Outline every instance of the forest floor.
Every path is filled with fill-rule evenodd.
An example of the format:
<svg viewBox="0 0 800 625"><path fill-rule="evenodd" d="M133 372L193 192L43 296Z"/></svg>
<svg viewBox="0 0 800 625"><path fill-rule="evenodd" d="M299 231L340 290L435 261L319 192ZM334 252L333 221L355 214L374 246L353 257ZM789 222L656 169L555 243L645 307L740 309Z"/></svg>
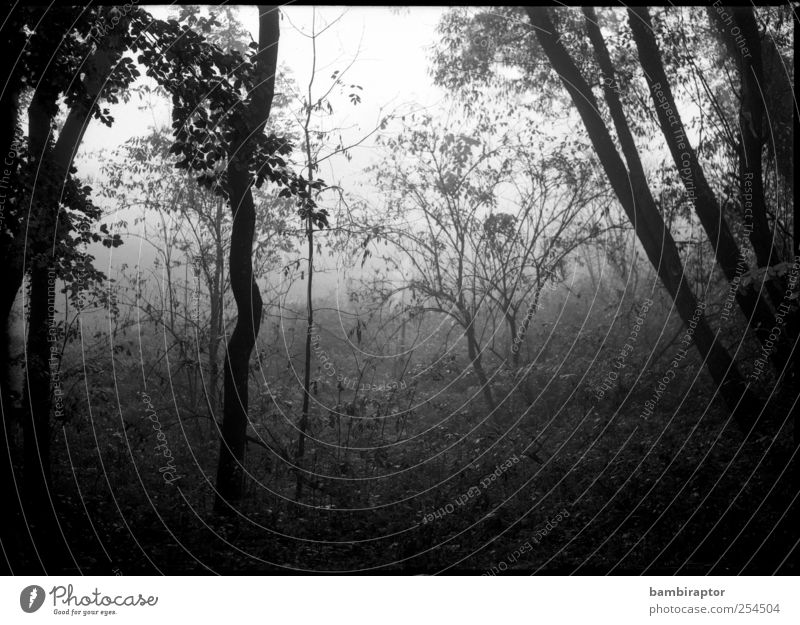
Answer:
<svg viewBox="0 0 800 625"><path fill-rule="evenodd" d="M398 453L354 452L325 467L337 467L338 474L305 491L301 506L293 502L294 474L280 469L282 464L257 445L249 448L253 481L237 516L219 516L212 512L216 438L209 429L205 440L175 451L181 479L167 486L158 472L138 470L114 445L131 432L112 431L69 433L70 459L56 475L57 502L64 535L69 537L73 563L67 570L88 574L236 574L314 572L424 573L657 574L797 574L798 508L796 463L792 465L792 430L778 401L747 436L731 421L722 405L667 396L652 415L637 418L634 400L617 407L597 404L587 411L576 403L565 403L558 416L545 423L525 414L508 432L499 433L478 413L440 422L432 414L419 418L432 426ZM104 461L86 450L96 443ZM444 411L455 396L440 398ZM66 460L64 437L58 452Z"/></svg>

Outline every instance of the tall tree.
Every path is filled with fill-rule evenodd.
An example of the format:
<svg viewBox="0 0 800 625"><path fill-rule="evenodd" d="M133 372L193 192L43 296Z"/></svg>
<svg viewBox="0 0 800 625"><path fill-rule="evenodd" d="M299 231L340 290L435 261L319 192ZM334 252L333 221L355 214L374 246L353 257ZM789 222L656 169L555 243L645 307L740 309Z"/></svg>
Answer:
<svg viewBox="0 0 800 625"><path fill-rule="evenodd" d="M249 361L260 327L262 311L262 299L253 275L252 252L255 223L255 210L252 191L251 161L253 157L253 139L263 132L273 102L280 30L279 22L280 16L277 6L259 6L259 40L249 98L238 111L233 111L233 128L228 146L227 191L233 218L229 262L231 288L237 307L237 321L228 343L224 368L224 401L219 462L217 476L217 495L215 507L219 512L225 512L242 497L248 414Z"/></svg>
<svg viewBox="0 0 800 625"><path fill-rule="evenodd" d="M30 200L35 232L25 253L31 255L28 324L28 334L26 346L26 396L27 415L24 421L25 467L25 491L30 500L49 508L50 461L49 452L49 418L51 405L49 332L53 319L53 303L48 292L54 288L57 245L58 221L71 219L66 213L60 214L60 208L76 149L80 144L102 89L122 55L121 38L112 34L86 61L83 93L73 105L52 149L46 148L52 124L52 114L42 104L39 90L34 93L29 116L31 155L42 174L35 179ZM43 136L45 145L40 144Z"/></svg>
<svg viewBox="0 0 800 625"><path fill-rule="evenodd" d="M170 129L154 127L149 134L133 138L104 158L102 193L120 211L141 211L146 223L158 225L145 231L144 236L164 265L165 287L151 297L148 289L137 288L131 305L140 308L147 317L162 325L174 341L168 349L177 348L182 362L203 363L204 375L198 380L198 367L184 367L189 387L190 404L200 411L205 404L210 418L216 419L221 412L220 395L223 350L221 342L229 323L224 313L231 290L225 266L230 247L231 215L224 197L201 185L188 172L175 168L174 156L168 152L171 146ZM256 208L256 242L254 246L254 273L257 279L276 264L280 255L293 249L295 243L286 236L287 225L294 213L294 201L278 197L278 189L253 189ZM174 273L191 267L191 277L182 282ZM137 271L136 276L128 276L129 281L136 286L141 279ZM272 118L276 117L276 108L273 103ZM121 220L118 225L126 227L127 221ZM175 295L181 290L183 297Z"/></svg>
<svg viewBox="0 0 800 625"><path fill-rule="evenodd" d="M12 308L26 274L30 273L28 309L28 334L24 352L26 368L23 423L24 467L22 498L26 501L26 531L44 544L37 557L44 567L65 555L57 543L57 529L49 486L49 458L50 366L58 366L51 357L52 309L56 278L70 284L79 266L88 269L87 283L103 275L93 269L90 256L81 250L83 244L106 238L89 232L89 225L99 217L99 210L88 200L88 188L80 183L70 165L91 115L110 121L96 105L101 91L110 94L137 75L128 63L112 78L109 70L118 62L119 39L112 35L96 46L88 34L96 20L110 15L105 10L88 7L52 8L46 10L22 8L6 23L12 39L21 33L25 37L24 54L19 53L11 70L10 91L4 94L5 104L16 109L28 102L27 147L18 125L13 147L9 147L5 162L13 161L10 184L4 184L0 254L7 272L0 291L0 316L3 362L8 363L8 326ZM9 403L10 380L6 369L0 380L2 387L5 448L14 453L7 435L14 409ZM56 118L62 99L69 111L57 139L53 139ZM79 234L76 229L79 224L86 228Z"/></svg>
<svg viewBox="0 0 800 625"><path fill-rule="evenodd" d="M773 234L769 224L765 197L762 160L762 152L764 141L765 108L763 91L765 83L760 35L753 7L721 7L717 6L707 8L711 20L716 26L738 71L740 79L740 90L739 127L741 134L739 179L743 206L751 208L752 226L749 233L759 267L767 267L780 263L783 258L773 242ZM743 47L739 45L738 37L742 39ZM779 291L774 289L776 297Z"/></svg>
<svg viewBox="0 0 800 625"><path fill-rule="evenodd" d="M379 129L385 127L387 117L382 117L374 128L351 143L345 143L342 137L343 128L323 122L334 113L334 95L346 96L351 106L357 106L361 101L362 86L345 83L344 78L355 63L355 57L344 69L332 71L329 82L318 89L318 38L327 31L331 23L317 28L317 10L312 10L311 30L303 35L311 42L311 63L309 80L303 94L298 92L300 111L297 116L302 140L303 158L302 166L309 180L313 180L322 162L341 154L350 161L352 157L350 151L362 143ZM296 498L301 499L307 470L303 468L312 399L312 387L317 388L311 379L312 359L312 343L315 330L313 295L313 288L315 248L321 250L320 242L315 243L315 234L329 228L328 209L316 207L316 203L300 198L298 214L303 222L307 253L305 261L306 293L306 327L304 351L304 365L302 379L303 396L295 461L296 485ZM343 197L343 190L337 185L330 186L323 184L318 186L315 197L319 198L324 191L332 191Z"/></svg>
<svg viewBox="0 0 800 625"><path fill-rule="evenodd" d="M717 261L727 280L735 285L747 269L747 264L723 214L716 196L706 177L695 150L688 137L667 76L656 39L649 10L645 7L628 10L630 27L637 47L639 58L651 95L661 129L677 170L684 170L680 177L694 206L697 215L711 243ZM773 321L773 317L764 294L751 288L736 288L736 299L748 322L762 343L768 342ZM588 32L598 53L601 69L610 67L610 59L603 40L594 10L590 8L585 8ZM771 352L772 359L779 371L786 363L787 357L786 340L782 340L780 347Z"/></svg>
<svg viewBox="0 0 800 625"><path fill-rule="evenodd" d="M16 251L26 263L30 273L27 336L25 347L25 374L23 432L24 497L35 542L46 544L48 562L57 561L65 556L57 544L57 525L50 481L51 342L50 337L53 321L55 282L60 273L57 269L65 251L60 241L71 229L72 215L61 209L72 184L72 162L98 100L120 59L124 46L121 36L110 33L80 65L83 77L75 82L79 86L65 89L71 105L65 122L55 141L51 139L59 87L54 88L49 82L50 71L44 73L33 94L29 108L29 154L31 158L31 192L26 198L27 210L25 236L16 237ZM25 270L15 273L7 290L8 300L20 285ZM129 76L116 77L125 82ZM68 50L69 62L75 63Z"/></svg>
<svg viewBox="0 0 800 625"><path fill-rule="evenodd" d="M617 196L632 223L649 259L672 298L685 325L694 328L693 339L721 395L730 409L735 410L747 392L740 374L727 352L716 340L686 279L682 262L673 238L655 204L615 86L617 82L613 74L604 77L603 83L605 98L627 163L627 167L617 151L592 91L586 80L566 49L547 9L528 6L527 11L540 46L563 83L582 119L594 148ZM735 414L745 427L749 427L749 417L746 410L739 409Z"/></svg>
<svg viewBox="0 0 800 625"><path fill-rule="evenodd" d="M197 179L208 186L216 182L208 171L214 171L222 141L203 123L211 119L214 128L240 99L239 85L250 76L251 66L239 53L225 53L205 41L202 33L213 20L194 18L196 30L182 27L176 20L159 21L137 6L126 10L102 7L69 9L66 15L57 11L53 20L33 12L28 20L18 20L14 26L30 32L31 55L25 55L21 82L32 86L29 108L28 149L23 158L15 196L4 204L3 259L10 262L13 274L3 284L0 322L7 328L10 312L26 272L30 272L29 329L26 346L27 376L25 385L26 415L24 430L25 496L32 514L42 513L41 531L46 539L55 538L49 483L49 457L50 379L48 332L51 319L50 294L55 279L66 279L71 271L73 250L93 240L115 245L119 238L93 234L89 237L74 234L78 217L61 207L83 206L95 219L99 213L87 201L88 188L78 184L72 164L90 120L96 118L110 126L114 120L100 102L117 103L140 73L132 59L123 55L126 51L139 52L138 60L152 77L172 95L174 136L173 151L188 156L180 164L198 171ZM258 178L289 179L275 170L284 163L275 153L289 150L282 142L257 141L264 166ZM66 119L55 142L51 137L61 103L67 106ZM218 84L209 91L210 80ZM210 106L201 105L212 98Z"/></svg>

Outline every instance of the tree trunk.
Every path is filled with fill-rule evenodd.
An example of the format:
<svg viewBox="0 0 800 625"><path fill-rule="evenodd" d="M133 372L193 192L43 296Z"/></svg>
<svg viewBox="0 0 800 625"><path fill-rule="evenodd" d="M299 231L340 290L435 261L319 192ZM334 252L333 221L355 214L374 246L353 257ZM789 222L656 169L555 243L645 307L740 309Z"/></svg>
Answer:
<svg viewBox="0 0 800 625"><path fill-rule="evenodd" d="M737 282L748 268L736 241L725 220L714 192L707 180L694 150L688 139L669 84L653 31L649 10L643 7L629 10L629 22L638 51L640 60L662 131L681 179L693 201L695 210L712 245L716 259L728 281L732 283ZM736 287L736 301L762 344L768 340L774 318L767 302L761 294L749 288L745 293ZM592 9L583 9L588 18L587 27L596 48L602 47L601 69L605 72L603 65L610 66L610 60ZM779 347L771 352L771 359L779 372L787 363L788 353L785 339Z"/></svg>
<svg viewBox="0 0 800 625"><path fill-rule="evenodd" d="M512 330L513 334L512 345L516 345L516 349L512 349L512 360L514 369L519 368L521 350L531 323L538 310L542 287L537 285L536 289L534 293L533 301L527 311L520 327Z"/></svg>
<svg viewBox="0 0 800 625"><path fill-rule="evenodd" d="M512 311L510 306L508 306L504 314L505 319L509 329L509 347L507 351L507 360L510 360L514 369L518 368L519 358L519 353L521 349L520 343L515 341L517 329L516 315L516 311Z"/></svg>
<svg viewBox="0 0 800 625"><path fill-rule="evenodd" d="M50 422L51 400L51 366L57 366L56 356L51 351L52 341L56 338L49 333L53 323L56 275L52 267L52 254L44 253L33 258L30 274L30 289L28 331L25 353L26 374L23 394L25 407L23 422L23 500L27 524L41 564L46 572L59 572L71 563L69 550L62 537L51 477L51 441Z"/></svg>
<svg viewBox="0 0 800 625"><path fill-rule="evenodd" d="M4 278L0 287L0 396L3 403L3 415L11 415L9 355L10 344L9 325L12 308L23 282L26 269L23 264L25 240L17 234L15 238L2 245L0 260L3 264ZM1 152L4 159L11 154L22 152L22 144L15 146L19 117L19 95L24 86L23 79L23 63L8 63L6 67L4 86L0 94L0 113L2 129ZM51 93L46 76L34 93L29 109L29 147L28 154L34 164L38 162L44 149L50 129L51 116L45 112L43 91L48 91L48 98L52 100L58 95ZM4 30L6 34L6 51L8 58L18 58L29 43L23 27L24 23L38 23L46 8L15 6L9 13ZM17 230L23 217L20 212L8 210L9 203L3 202L1 206L4 227L13 232ZM62 37L53 37L46 49L38 50L37 57L47 62L52 56L61 42ZM19 178L20 171L11 170L7 175L9 180ZM1 189L4 193L7 186L4 182ZM3 169L9 169L7 160ZM30 116L36 117L37 121L31 121ZM59 34L66 36L65 30ZM50 105L55 106L55 100Z"/></svg>
<svg viewBox="0 0 800 625"><path fill-rule="evenodd" d="M36 265L31 269L28 332L25 350L26 371L24 396L27 410L23 423L24 443L24 481L26 498L37 508L46 509L49 505L49 489L51 480L49 415L51 405L50 373L48 333L53 317L48 311L48 282L55 279L45 259L40 258L33 261Z"/></svg>
<svg viewBox="0 0 800 625"><path fill-rule="evenodd" d="M728 23L715 7L708 7L708 13L720 32L740 74L741 84L741 102L739 114L739 126L742 138L740 153L740 186L745 217L749 215L752 220L749 233L759 267L767 267L781 262L780 254L773 244L772 230L769 225L764 194L762 160L764 107L762 91L764 84L761 44L756 20L752 7L724 7L724 12L733 17L732 24ZM780 291L779 287L767 284L773 300ZM743 37L744 48L740 49L736 37ZM733 31L735 27L739 29L736 36Z"/></svg>
<svg viewBox="0 0 800 625"><path fill-rule="evenodd" d="M10 346L9 327L11 313L27 269L23 264L23 260L26 256L30 257L31 250L25 248L34 237L23 237L18 233L5 250L4 267L4 276L0 293L0 323L3 329L2 340L2 350L3 366L7 367L8 350ZM46 150L53 121L52 115L48 111L53 110L55 102L47 102L42 88L37 88L28 107L28 156L34 168L40 165ZM34 218L28 224L34 235L38 234L37 217L40 206L31 200L31 210ZM4 370L3 382L6 386L11 381ZM41 189L34 189L33 193L41 193ZM5 202L2 207L5 213Z"/></svg>
<svg viewBox="0 0 800 625"><path fill-rule="evenodd" d="M298 500L302 497L303 485L303 474L301 466L305 452L305 441L308 424L310 397L310 380L313 327L314 323L312 296L313 272L313 222L310 215L307 219L306 229L308 254L307 267L307 322L304 361L303 398L297 454L297 462L299 470L297 471L296 496ZM310 160L309 134L306 128L306 142ZM309 179L312 179L312 168L309 163Z"/></svg>
<svg viewBox="0 0 800 625"><path fill-rule="evenodd" d="M614 77L610 75L604 82L606 97L619 137L631 169L630 174L617 151L600 113L592 91L564 47L546 9L539 7L528 7L527 11L535 30L537 39L574 103L583 121L593 146L617 196L633 225L636 233L657 273L676 304L679 313L687 328L694 324L693 339L720 393L731 410L735 410L746 391L741 376L727 352L718 344L685 278L682 262L671 234L666 227L653 199L642 169L629 128L622 112L621 104L613 89ZM747 410L736 410L736 417L747 427Z"/></svg>
<svg viewBox="0 0 800 625"><path fill-rule="evenodd" d="M19 418L11 390L10 343L10 315L16 295L21 285L23 271L20 257L14 254L13 246L3 242L0 252L0 259L3 263L4 277L0 293L0 413L2 420L0 427L0 488L5 495L4 523L0 523L0 543L4 545L15 545L14 549L5 551L6 561L1 574L21 573L34 551L23 516L21 503L17 494L19 479L14 466L18 450L12 432ZM22 87L21 76L17 67L6 64L4 74L5 87L0 94L0 123L2 127L2 155L10 155L14 146L19 120L19 110L18 95ZM16 14L11 14L7 26L7 41L6 50L10 58L17 58L24 48L26 41L19 18ZM7 201L0 205L4 227L14 233L17 220L13 219ZM5 165L10 171L9 180L17 178L19 172ZM2 192L6 192L4 184ZM33 572L29 569L23 572Z"/></svg>
<svg viewBox="0 0 800 625"><path fill-rule="evenodd" d="M786 71L786 61L782 56L773 38L769 36L761 38L762 50L761 60L765 83L761 90L766 101L765 108L769 129L767 136L767 152L775 156L775 166L790 194L794 192L793 124L795 108L794 103L794 91L791 78Z"/></svg>
<svg viewBox="0 0 800 625"><path fill-rule="evenodd" d="M228 194L233 217L229 263L231 287L237 308L237 320L228 344L224 368L224 383L223 416L215 508L219 512L232 512L232 506L242 498L248 412L248 378L250 356L258 334L262 312L262 299L253 274L252 251L255 228L255 215L248 149L249 139L262 132L268 118L274 94L279 34L279 14L276 6L259 6L259 40L255 74L251 96L240 115L240 124L229 151L227 174Z"/></svg>
<svg viewBox="0 0 800 625"><path fill-rule="evenodd" d="M57 566L64 561L65 553L56 538L59 534L50 493L50 433L49 429L51 384L48 334L52 319L54 298L48 291L50 281L55 282L55 273L49 275L54 263L53 252L56 241L60 195L90 119L91 112L106 80L120 56L121 50L100 48L86 61L85 94L72 106L54 147L47 149L53 119L35 91L29 110L29 149L32 160L39 172L30 195L29 231L31 236L17 245L28 247L16 250L18 255L31 258L29 314L29 330L26 347L25 417L23 423L23 453L26 511L30 511L31 525L37 525L38 537L34 535L36 545L43 545L45 566ZM9 290L4 294L4 314L10 311L25 268L20 265Z"/></svg>
<svg viewBox="0 0 800 625"><path fill-rule="evenodd" d="M482 365L481 351L476 338L474 326L475 320L469 313L465 313L466 317L465 332L467 340L468 354L471 363L481 386L481 390L483 394L489 409L493 413L496 409L496 404L490 384Z"/></svg>
<svg viewBox="0 0 800 625"><path fill-rule="evenodd" d="M218 350L219 336L219 329L221 313L221 307L215 288L211 293L211 307L209 324L208 357L209 369L207 387L207 398L211 418L216 420L216 415L218 408L218 397L217 388L219 373L219 354ZM215 284L217 283L215 275Z"/></svg>
<svg viewBox="0 0 800 625"><path fill-rule="evenodd" d="M210 304L210 321L208 347L209 369L207 389L207 399L211 418L216 420L219 407L218 400L219 356L219 343L222 332L222 324L224 297L223 273L224 265L224 249L222 239L222 222L223 200L219 199L217 205L214 223L214 232L215 262L214 273L209 286Z"/></svg>

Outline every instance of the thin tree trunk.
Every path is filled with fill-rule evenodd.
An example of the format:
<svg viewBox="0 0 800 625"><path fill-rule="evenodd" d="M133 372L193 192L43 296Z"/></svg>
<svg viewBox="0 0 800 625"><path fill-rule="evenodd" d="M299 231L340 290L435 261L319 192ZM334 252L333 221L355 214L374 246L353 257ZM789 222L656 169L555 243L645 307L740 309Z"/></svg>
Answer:
<svg viewBox="0 0 800 625"><path fill-rule="evenodd" d="M219 359L218 352L220 316L221 316L221 308L216 288L211 291L211 307L209 325L208 354L209 370L207 388L208 403L210 410L210 416L215 419L218 408L218 399L217 388L219 372ZM216 275L215 277L215 285L217 284Z"/></svg>
<svg viewBox="0 0 800 625"><path fill-rule="evenodd" d="M564 47L546 9L539 7L528 7L527 11L534 27L537 39L574 103L583 121L595 150L617 196L633 225L637 235L660 278L673 299L686 328L694 326L693 339L728 407L735 410L746 391L743 381L728 353L718 344L685 278L682 262L673 238L656 207L642 170L629 128L622 114L621 104L612 87L613 76L604 82L606 97L622 145L631 169L630 174L617 151L601 115L592 91ZM736 416L747 427L749 420L746 410L736 410Z"/></svg>
<svg viewBox="0 0 800 625"><path fill-rule="evenodd" d="M51 484L49 415L50 411L50 382L48 333L53 317L48 311L48 283L49 263L43 257L34 261L35 265L31 270L28 333L25 350L26 376L24 396L27 408L23 423L24 443L25 495L35 507L43 509L49 507L49 489Z"/></svg>
<svg viewBox="0 0 800 625"><path fill-rule="evenodd" d="M305 451L305 442L308 425L310 394L311 351L314 319L312 297L313 259L313 223L310 215L307 220L308 259L307 264L307 325L304 360L303 401L296 463L301 470L297 470L296 499L301 499L303 488L303 474L301 466ZM309 181L313 174L309 163ZM308 141L308 132L306 132L306 140Z"/></svg>
<svg viewBox="0 0 800 625"><path fill-rule="evenodd" d="M695 210L710 241L717 261L728 281L732 283L738 280L748 268L736 241L725 220L714 192L707 180L694 150L688 138L672 93L653 31L649 10L643 7L629 10L629 22L662 131L681 179L693 201ZM768 340L774 318L767 302L761 294L750 288L745 292L736 287L735 296L740 308L762 344ZM605 72L612 65L592 8L585 8L588 30L601 61L601 70ZM780 347L771 352L771 359L779 371L785 366L789 354L783 340ZM680 171L688 167L688 173Z"/></svg>
<svg viewBox="0 0 800 625"><path fill-rule="evenodd" d="M313 243L314 224L313 216L310 212L306 219L307 254L307 321L304 362L303 398L296 463L298 467L296 487L296 499L300 499L302 495L304 479L302 464L305 452L305 445L309 416L310 391L311 355L314 315L312 297L314 248ZM312 32L311 36L312 50L311 72L307 90L306 115L303 129L304 133L307 176L309 181L313 180L316 165L311 150L311 134L310 130L313 96L312 91L316 73L316 13L312 11Z"/></svg>
<svg viewBox="0 0 800 625"><path fill-rule="evenodd" d="M786 64L772 36L766 36L761 39L761 57L764 80L761 90L766 100L765 111L770 132L766 133L768 145L767 152L774 155L776 168L787 187L791 198L794 191L793 148L793 115L796 110L793 97L794 91L791 77L786 71Z"/></svg>
<svg viewBox="0 0 800 625"><path fill-rule="evenodd" d="M210 288L211 307L210 316L209 339L208 343L209 363L208 402L212 419L216 419L216 414L219 408L218 401L219 355L219 342L222 332L222 315L224 299L223 286L224 252L221 227L222 222L223 200L219 199L217 205L215 221L215 267Z"/></svg>
<svg viewBox="0 0 800 625"><path fill-rule="evenodd" d="M229 265L231 288L237 307L237 320L228 344L224 369L224 401L215 508L218 512L232 512L232 506L242 498L248 412L248 383L249 363L260 325L263 305L260 293L253 274L252 251L255 228L255 210L251 187L252 183L248 153L249 139L262 132L268 118L274 94L279 34L279 14L276 6L259 6L259 44L253 90L249 102L239 114L241 123L230 149L227 168L229 200L233 216Z"/></svg>

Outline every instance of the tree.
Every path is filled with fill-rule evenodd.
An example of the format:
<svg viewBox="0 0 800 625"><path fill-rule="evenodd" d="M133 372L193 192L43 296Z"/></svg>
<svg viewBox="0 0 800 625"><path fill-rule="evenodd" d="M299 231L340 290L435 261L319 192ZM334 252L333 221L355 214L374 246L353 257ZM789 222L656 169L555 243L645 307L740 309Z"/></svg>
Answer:
<svg viewBox="0 0 800 625"><path fill-rule="evenodd" d="M781 263L781 255L772 242L773 235L768 221L763 180L762 155L765 113L762 92L765 83L762 59L762 51L758 28L752 7L728 7L724 8L734 17L732 25L727 24L722 12L713 6L707 8L712 23L716 25L740 75L741 87L739 118L742 140L739 150L740 165L739 178L742 197L752 197L752 227L750 237L760 268ZM746 51L740 49L737 39L739 32L743 38Z"/></svg>
<svg viewBox="0 0 800 625"><path fill-rule="evenodd" d="M683 265L672 237L655 205L643 168L617 93L613 85L617 84L613 74L604 77L603 90L628 167L623 163L607 129L591 89L560 40L560 35L546 9L528 8L528 15L536 31L536 37L542 49L562 81L582 119L600 161L619 200L633 225L647 255L674 301L677 309L687 328L694 326L693 339L727 405L747 429L751 426L745 410L737 409L743 398L747 396L743 380L730 356L716 340L684 275Z"/></svg>
<svg viewBox="0 0 800 625"><path fill-rule="evenodd" d="M53 281L52 270L71 267L82 246L92 240L117 245L120 240L106 231L85 236L74 231L82 219L61 207L84 206L83 214L95 218L100 214L86 201L89 189L77 183L72 165L90 119L96 118L110 126L114 120L102 103L117 103L140 74L128 52L139 53L137 60L152 78L172 96L174 138L172 152L186 156L179 164L196 172L199 182L212 187L219 176L212 175L224 144L218 122L241 100L240 85L252 76L252 65L237 52L226 53L206 42L202 33L210 29L215 19L189 18L196 30L172 20L156 20L140 7L103 8L73 9L55 13L58 19L47 20L40 11L29 11L11 25L31 32L32 54L26 55L17 84L32 85L19 96L28 99L28 147L16 167L20 173L14 187L15 194L4 206L3 256L13 270L10 280L3 283L1 321L7 329L11 309L26 273L30 272L29 329L26 344L27 371L24 440L25 490L33 515L43 514L42 535L56 540L57 533L48 529L53 518L49 494L49 432L51 384L47 336L52 316L48 291ZM259 184L268 178L300 186L280 170L284 163L278 154L289 149L284 141L266 138L257 140L251 153L260 155ZM66 119L55 141L51 137L62 101L67 108ZM63 279L71 277L71 268L54 277Z"/></svg>
<svg viewBox="0 0 800 625"><path fill-rule="evenodd" d="M208 409L209 419L215 419L220 410L218 389L221 369L221 343L229 324L225 312L230 297L230 284L225 268L225 259L229 253L232 218L223 197L198 184L191 174L174 167L174 157L168 152L171 144L168 128L153 129L148 135L133 138L104 158L102 195L112 201L120 216L111 226L117 231L127 228L129 221L150 223L144 234L145 241L152 246L164 271L164 287L154 294L150 293L137 265L135 275L126 276L136 292L129 303L138 308L170 334L173 341L167 351L177 346L179 363L192 363L185 368L190 389L189 400L199 399ZM254 274L257 279L276 264L279 254L293 249L293 243L287 236L288 221L294 210L294 202L263 189L254 189L256 212L255 238L253 248ZM203 373L198 377L199 366L202 362Z"/></svg>
<svg viewBox="0 0 800 625"><path fill-rule="evenodd" d="M389 118L380 112L378 124L371 130L347 145L342 136L342 128L326 127L324 120L334 113L334 96L345 96L351 106L357 106L361 101L362 86L345 82L345 77L357 60L358 54L342 69L333 71L327 84L315 94L318 81L317 39L345 15L343 13L318 29L316 9L312 9L310 33L300 33L311 41L311 61L310 76L304 93L297 92L294 99L298 101L300 110L297 119L302 140L303 156L302 166L309 180L313 179L321 164L338 155L343 155L348 161L352 158L351 151L369 138L380 128L384 128ZM296 499L302 497L305 471L302 466L309 423L312 385L311 373L312 365L312 345L315 328L314 318L313 289L315 245L315 232L331 229L328 219L330 211L300 198L298 213L304 225L307 255L305 259L306 293L306 327L304 349L303 394L296 455ZM341 201L344 197L344 190L338 185L321 184L313 197L318 200L325 191L336 193ZM321 247L318 242L315 247L321 252ZM333 234L341 234L335 228Z"/></svg>
<svg viewBox="0 0 800 625"><path fill-rule="evenodd" d="M592 172L584 165L568 165L564 155L568 146L561 144L547 156L539 155L538 162L526 148L513 151L517 166L511 181L520 200L518 214L494 212L483 220L485 240L483 251L477 258L476 266L490 297L508 324L508 346L506 359L514 370L519 367L522 350L531 322L540 305L542 292L548 284L553 288L564 279L569 255L583 244L601 237L607 229L601 227L602 216L608 207L597 209L605 194L596 183ZM522 186L516 181L520 178L526 182Z"/></svg>
<svg viewBox="0 0 800 625"><path fill-rule="evenodd" d="M708 181L686 131L662 62L649 11L645 8L629 9L629 23L662 132L674 161L677 170L685 170L680 176L714 251L716 259L728 282L736 284L745 271L746 262L723 214L715 193ZM736 299L742 311L762 343L768 341L773 318L765 297L751 288L746 289L736 288ZM611 64L593 9L584 9L587 19L587 30L598 52L598 59L607 72ZM771 354L777 368L782 370L787 358L786 341L782 341L782 346Z"/></svg>
<svg viewBox="0 0 800 625"><path fill-rule="evenodd" d="M80 249L85 242L102 240L105 236L90 232L99 212L88 198L89 187L84 187L71 169L71 160L92 111L100 113L94 106L117 54L117 40L113 37L95 49L88 36L91 23L105 14L103 9L63 8L48 10L24 7L12 11L4 31L19 48L2 96L4 109L10 111L10 133L3 136L8 179L4 185L0 254L7 273L0 292L0 327L3 370L0 382L3 411L3 449L8 451L8 465L4 460L3 483L12 493L20 490L12 467L14 451L9 435L15 412L10 396L8 327L13 306L26 274L30 272L27 341L25 347L26 372L23 405L24 472L22 493L25 512L13 506L8 515L26 526L16 539L26 536L43 545L38 562L46 568L66 556L59 542L50 493L49 441L50 383L51 365L57 369L59 363L51 357L51 339L56 339L50 305L55 295L56 278L70 284L83 267L87 283L103 277L91 267L91 257ZM70 110L57 138L53 139L56 115L62 96ZM18 122L18 111L27 105L28 120L27 137ZM123 81L128 78L123 70L116 78ZM110 91L120 84L112 79ZM82 67L83 78L74 80Z"/></svg>
<svg viewBox="0 0 800 625"><path fill-rule="evenodd" d="M50 71L43 72L32 95L28 109L28 152L30 167L29 191L25 190L22 197L28 216L25 230L19 229L9 244L7 254L18 257L13 264L13 274L4 289L3 322L7 325L11 306L21 285L26 268L30 273L28 311L28 329L25 350L26 370L24 396L25 414L23 418L24 463L24 492L35 533L52 545L54 524L50 483L50 417L51 405L50 332L53 325L52 298L57 267L70 264L68 251L84 240L71 237L75 218L61 206L82 202L86 208L86 189L77 189L72 173L72 160L91 117L97 111L96 104L107 84L111 94L131 81L138 72L121 61L123 38L111 32L84 60L74 54L69 44L77 45L78 55L87 49L78 32L60 42L67 52L62 57L57 54L53 69L57 71L72 67L77 71L79 60L83 68L83 79L68 83L63 75L50 84ZM58 98L63 91L70 109L56 141L51 139ZM63 556L59 549L52 547L52 557L57 559ZM121 65L122 69L111 78L112 71Z"/></svg>
<svg viewBox="0 0 800 625"><path fill-rule="evenodd" d="M498 126L484 118L473 128L458 130L436 124L427 116L411 116L407 130L384 142L390 156L377 170L379 187L388 204L387 218L375 226L377 235L394 243L411 265L411 275L383 295L387 300L401 291L411 292L411 304L417 313L431 312L449 317L465 338L468 358L490 412L498 408L485 360L490 353L489 340L502 330L493 322L498 314L508 329L508 365L519 366L519 353L546 282L561 280L568 255L587 239L599 234L599 211L593 202L601 195L593 185L589 170L569 167L560 149L534 158L527 150L526 136L501 135ZM398 259L388 256L384 259L400 269ZM410 228L409 222L421 224Z"/></svg>
<svg viewBox="0 0 800 625"><path fill-rule="evenodd" d="M681 257L669 228L661 214L663 203L650 189L634 137L647 138L650 112L642 109L643 97L636 87L635 70L624 53L614 66L603 54L602 38L597 37L597 31L587 40L584 20L578 21L576 11L526 10L527 20L520 19L517 9L503 9L492 14L457 11L447 16L441 26L445 39L436 60L435 78L439 83L454 89L474 107L481 101L481 85L488 85L518 103L516 107L553 118L553 123L561 123L558 113L563 111L568 120L576 111L589 137L588 150L596 154L647 255L674 301L684 324L692 324L695 343L728 406L734 408L743 392L743 381L729 355L716 340L702 313L697 324L693 321L699 312L696 299L687 280ZM608 12L609 18L618 29L622 51L625 40L616 13ZM567 95L573 107L558 107L552 114L553 102L559 102L563 94ZM628 107L636 107L634 116L627 118L623 107L623 97ZM620 87L624 79L632 88L623 91ZM593 85L601 89L603 98L596 97ZM609 130L608 123L612 123L616 137ZM559 28L553 24L553 16L557 17ZM498 66L512 71L495 71ZM525 28L528 20L534 27ZM483 47L479 42L491 42Z"/></svg>
<svg viewBox="0 0 800 625"><path fill-rule="evenodd" d="M252 248L255 229L255 211L252 192L253 179L251 172L253 153L253 138L262 133L268 119L274 94L278 46L280 32L278 7L273 6L259 6L259 35L258 50L254 59L255 67L247 102L236 112L227 149L228 158L226 186L233 219L229 263L231 288L238 310L237 321L228 343L224 368L224 403L215 510L225 512L242 497L247 424L249 361L261 322L262 298L253 275L252 260Z"/></svg>

